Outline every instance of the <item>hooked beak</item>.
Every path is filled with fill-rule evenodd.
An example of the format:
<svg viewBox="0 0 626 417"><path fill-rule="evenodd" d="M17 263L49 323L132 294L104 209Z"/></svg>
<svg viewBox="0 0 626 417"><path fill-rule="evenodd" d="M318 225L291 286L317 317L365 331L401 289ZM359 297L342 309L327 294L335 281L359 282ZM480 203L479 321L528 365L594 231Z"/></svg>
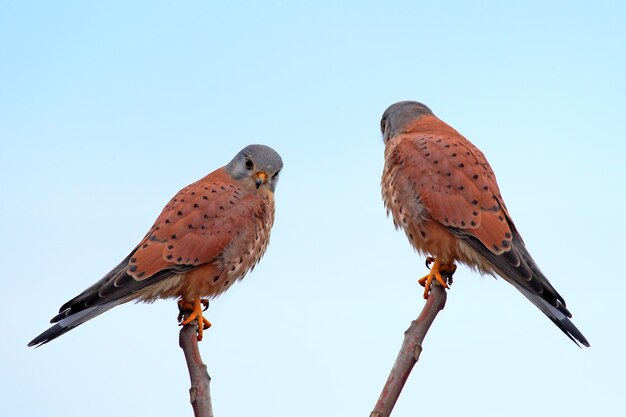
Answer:
<svg viewBox="0 0 626 417"><path fill-rule="evenodd" d="M262 184L267 182L267 175L264 171L260 171L253 175L255 179L257 190Z"/></svg>

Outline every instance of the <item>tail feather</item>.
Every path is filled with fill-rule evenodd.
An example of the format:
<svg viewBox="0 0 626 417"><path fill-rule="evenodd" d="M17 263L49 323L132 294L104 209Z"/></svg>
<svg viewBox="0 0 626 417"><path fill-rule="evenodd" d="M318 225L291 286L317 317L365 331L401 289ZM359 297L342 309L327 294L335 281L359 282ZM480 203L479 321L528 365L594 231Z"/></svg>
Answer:
<svg viewBox="0 0 626 417"><path fill-rule="evenodd" d="M143 288L168 278L194 268L194 265L182 265L160 271L152 276L142 280L137 280L127 273L128 263L134 252L133 252L101 279L62 306L59 310L59 313L50 320L54 325L31 341L27 346L40 346L60 336L87 321L103 313L116 306L136 298Z"/></svg>
<svg viewBox="0 0 626 417"><path fill-rule="evenodd" d="M87 308L72 315L61 319L56 322L56 324L45 331L28 343L28 347L38 347L53 340L85 322L103 313L116 306L125 302L127 300L117 300L112 302Z"/></svg>
<svg viewBox="0 0 626 417"><path fill-rule="evenodd" d="M585 337L568 317L561 311L537 295L529 291L525 288L511 281L508 281L513 285L530 301L540 310L566 335L575 343L580 347L579 343L586 347L590 347L590 344Z"/></svg>
<svg viewBox="0 0 626 417"><path fill-rule="evenodd" d="M513 234L512 246L509 251L499 255L495 254L488 249L476 238L459 229L451 229L451 231L461 238L490 264L495 272L516 288L572 340L578 345L591 346L587 340L570 319L572 315L567 308L564 298L559 294L538 267L527 250L520 235L511 223Z"/></svg>

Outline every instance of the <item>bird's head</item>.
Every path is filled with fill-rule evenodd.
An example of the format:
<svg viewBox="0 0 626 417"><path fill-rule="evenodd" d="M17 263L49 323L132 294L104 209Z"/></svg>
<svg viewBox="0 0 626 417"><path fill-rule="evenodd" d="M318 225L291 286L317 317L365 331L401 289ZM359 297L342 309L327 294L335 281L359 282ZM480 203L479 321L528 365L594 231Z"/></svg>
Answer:
<svg viewBox="0 0 626 417"><path fill-rule="evenodd" d="M233 178L242 182L247 188L252 190L267 186L273 193L278 182L280 172L283 167L282 159L278 153L270 147L258 144L255 144L247 146L236 155L230 163L225 166L226 172Z"/></svg>
<svg viewBox="0 0 626 417"><path fill-rule="evenodd" d="M381 121L381 130L383 137L383 141L386 143L393 137L404 132L408 124L426 115L434 115L428 107L421 103L413 101L402 101L391 105L384 111Z"/></svg>

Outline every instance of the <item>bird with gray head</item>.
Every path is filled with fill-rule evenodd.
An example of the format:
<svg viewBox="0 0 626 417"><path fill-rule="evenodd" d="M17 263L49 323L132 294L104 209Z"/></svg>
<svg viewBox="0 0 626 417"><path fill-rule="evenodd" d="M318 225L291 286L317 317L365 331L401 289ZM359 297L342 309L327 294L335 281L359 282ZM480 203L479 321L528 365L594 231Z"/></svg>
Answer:
<svg viewBox="0 0 626 417"><path fill-rule="evenodd" d="M418 281L425 286L424 297L428 297L431 283L434 279L447 288L446 276L450 277L455 270L457 262L465 264L483 273L498 275L515 287L567 335L574 342L589 346L588 341L571 321L571 316L564 299L551 284L532 258L506 207L493 171L482 152L458 132L435 116L429 108L419 102L403 101L390 106L382 116L381 129L385 146L385 162L381 184L383 198L387 209L392 215L396 227L404 230L413 248L428 256L427 263L434 263L430 273Z"/></svg>
<svg viewBox="0 0 626 417"><path fill-rule="evenodd" d="M274 191L279 178L279 173L283 166L281 156L271 148L263 145L249 145L240 151L225 168L232 178L250 184L253 179L257 189L264 183L263 179L269 178L266 182L271 190ZM253 171L253 175L249 176L251 171ZM271 174L268 178L268 173Z"/></svg>
<svg viewBox="0 0 626 417"><path fill-rule="evenodd" d="M433 114L431 110L425 105L421 103L413 101L401 101L388 107L381 118L381 131L383 134L383 141L386 142L392 137L394 137L403 132L403 129L412 122L422 116L432 116Z"/></svg>
<svg viewBox="0 0 626 417"><path fill-rule="evenodd" d="M231 162L179 191L168 203L146 235L124 260L97 282L63 305L51 322L55 324L30 342L28 346L37 346L48 342L114 307L129 301L151 302L157 299L179 299L179 309L187 313L186 319L178 315L182 325L198 320L198 340L202 339L203 330L211 326L202 313L208 298L216 297L251 270L265 253L274 219L274 193L283 164L280 155L270 147L263 145L249 145L240 151ZM77 271L71 271L88 275L92 271ZM97 229L93 232L94 240L98 237Z"/></svg>

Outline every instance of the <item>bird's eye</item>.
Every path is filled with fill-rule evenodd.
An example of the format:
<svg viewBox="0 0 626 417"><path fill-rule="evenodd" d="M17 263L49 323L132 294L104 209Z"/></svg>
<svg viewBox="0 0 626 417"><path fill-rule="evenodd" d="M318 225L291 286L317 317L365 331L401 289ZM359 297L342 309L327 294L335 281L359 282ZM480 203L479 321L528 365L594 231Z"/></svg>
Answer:
<svg viewBox="0 0 626 417"><path fill-rule="evenodd" d="M250 170L252 169L254 165L251 159L246 159L245 165L248 170Z"/></svg>
<svg viewBox="0 0 626 417"><path fill-rule="evenodd" d="M277 171L272 177L273 180L277 178L278 178L280 171Z"/></svg>

